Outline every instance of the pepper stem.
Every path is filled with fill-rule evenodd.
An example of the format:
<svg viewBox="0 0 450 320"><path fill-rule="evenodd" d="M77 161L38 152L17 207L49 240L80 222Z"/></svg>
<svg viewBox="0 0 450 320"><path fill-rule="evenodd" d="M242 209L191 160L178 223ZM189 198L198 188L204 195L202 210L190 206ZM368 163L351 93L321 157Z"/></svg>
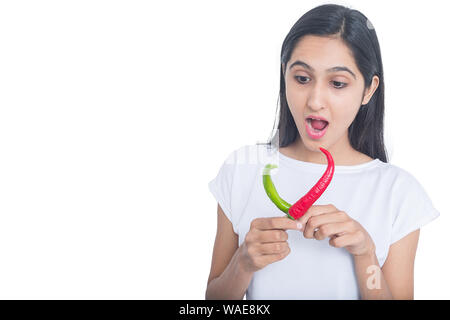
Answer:
<svg viewBox="0 0 450 320"><path fill-rule="evenodd" d="M264 169L263 172L263 182L264 188L269 198L280 210L284 212L289 219L294 220L295 220L289 213L289 208L292 206L280 197L274 185L270 175L270 170L278 167L274 164L267 164Z"/></svg>

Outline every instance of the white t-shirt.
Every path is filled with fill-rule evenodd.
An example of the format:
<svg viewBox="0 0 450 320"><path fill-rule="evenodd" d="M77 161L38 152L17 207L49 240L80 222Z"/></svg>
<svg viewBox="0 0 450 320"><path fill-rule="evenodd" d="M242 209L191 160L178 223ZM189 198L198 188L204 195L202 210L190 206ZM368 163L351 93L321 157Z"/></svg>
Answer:
<svg viewBox="0 0 450 320"><path fill-rule="evenodd" d="M394 165L375 159L364 164L349 166L336 166L333 178L328 187L314 205L332 204L339 210L344 211L366 229L376 245L376 254L381 268L387 257L390 245L413 231L418 229L439 216L426 192L418 181L408 172ZM309 191L325 171L327 165L300 161L281 154L278 149L271 149L266 145L255 144L243 146L231 152L221 167L217 175L208 185L210 191L214 196L233 226L234 231L239 237L239 246L244 240L252 220L258 217L286 216L270 200L265 192L262 180L263 167L268 163L277 164L278 168L271 170L272 180L281 198L292 204ZM344 248L336 248L329 245L329 237L322 240L304 238L302 231L287 230L291 252L286 258L268 265L254 274L246 293L246 299L361 299L351 254Z"/></svg>

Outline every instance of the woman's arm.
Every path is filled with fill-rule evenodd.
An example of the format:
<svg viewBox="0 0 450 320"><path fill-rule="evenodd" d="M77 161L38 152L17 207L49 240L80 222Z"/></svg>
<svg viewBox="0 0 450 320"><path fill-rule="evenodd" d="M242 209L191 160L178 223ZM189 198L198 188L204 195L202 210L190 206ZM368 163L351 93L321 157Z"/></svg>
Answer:
<svg viewBox="0 0 450 320"><path fill-rule="evenodd" d="M218 203L218 219L217 230L213 252L212 263L205 296L206 299L243 299L246 291L250 283L253 273L246 272L243 268L239 256L241 251L238 242L238 236L234 233L231 222L228 219Z"/></svg>
<svg viewBox="0 0 450 320"><path fill-rule="evenodd" d="M353 256L355 265L355 270L362 300L387 300L393 299L392 293L380 267L375 253L373 252L367 255L357 256Z"/></svg>
<svg viewBox="0 0 450 320"><path fill-rule="evenodd" d="M416 230L390 246L389 253L382 269L380 267L374 251L370 254L361 256L354 256L355 267L360 291L362 299L413 299L414 293L414 288L413 284L414 276L414 262L419 236L420 230Z"/></svg>
<svg viewBox="0 0 450 320"><path fill-rule="evenodd" d="M388 257L382 268L385 278L393 295L394 299L414 299L414 263L419 239L420 229L415 230L417 231L412 232L390 246Z"/></svg>
<svg viewBox="0 0 450 320"><path fill-rule="evenodd" d="M218 208L218 224L210 275L206 292L206 299L242 299L249 285L254 273L259 270L270 264L284 259L290 252L287 230L300 230L299 224L295 221L282 216L259 218L253 219L244 240L240 246L238 246L238 236L234 233L231 222L226 217L219 205Z"/></svg>
<svg viewBox="0 0 450 320"><path fill-rule="evenodd" d="M326 205L314 205L299 220L305 227L303 233L305 238L322 240L330 236L329 245L338 248L344 248L353 255L358 284L362 299L413 299L413 288L414 262L420 230L418 229L392 244L389 249L389 254L382 268L379 267L375 244L367 231L363 226L344 212L339 210L332 204Z"/></svg>

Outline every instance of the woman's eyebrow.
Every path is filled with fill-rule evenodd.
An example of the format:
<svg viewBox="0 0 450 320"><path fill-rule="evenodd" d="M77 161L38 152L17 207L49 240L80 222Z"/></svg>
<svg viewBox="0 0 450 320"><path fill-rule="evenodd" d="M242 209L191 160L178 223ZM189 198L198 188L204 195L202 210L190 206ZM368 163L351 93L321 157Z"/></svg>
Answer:
<svg viewBox="0 0 450 320"><path fill-rule="evenodd" d="M330 72L344 71L349 72L356 80L356 75L348 68L344 66L335 66L337 67L330 68L325 71ZM289 69L296 65L302 66L307 69L313 72L314 72L314 69L303 61L298 60L294 62L289 66Z"/></svg>

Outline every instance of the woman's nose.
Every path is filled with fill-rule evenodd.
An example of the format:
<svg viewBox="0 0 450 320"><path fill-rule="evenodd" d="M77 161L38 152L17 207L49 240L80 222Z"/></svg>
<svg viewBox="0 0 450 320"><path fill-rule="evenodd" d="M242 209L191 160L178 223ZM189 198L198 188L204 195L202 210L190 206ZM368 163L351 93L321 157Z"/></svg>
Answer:
<svg viewBox="0 0 450 320"><path fill-rule="evenodd" d="M323 86L315 84L312 88L308 99L308 106L313 110L318 110L322 109L325 105L326 101L326 96L325 98L326 93L325 89Z"/></svg>

